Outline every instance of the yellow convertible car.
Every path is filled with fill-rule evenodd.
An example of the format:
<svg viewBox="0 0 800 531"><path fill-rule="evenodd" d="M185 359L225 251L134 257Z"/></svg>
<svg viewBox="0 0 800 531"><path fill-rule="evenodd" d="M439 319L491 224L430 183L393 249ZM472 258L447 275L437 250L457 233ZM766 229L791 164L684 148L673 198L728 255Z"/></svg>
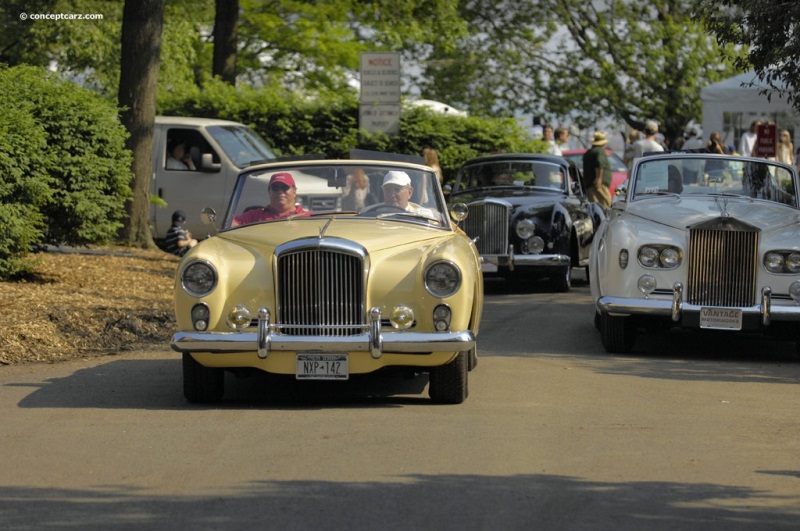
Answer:
<svg viewBox="0 0 800 531"><path fill-rule="evenodd" d="M225 370L259 370L303 380L346 380L352 376L376 372L429 373L429 397L436 403L462 403L468 395L468 373L477 363L476 341L483 307L483 287L480 260L475 244L456 225L468 215L463 205L454 205L448 213L438 180L430 167L411 163L369 160L307 160L266 163L241 171L224 218L207 208L202 215L214 234L191 249L181 261L176 277L175 308L178 328L170 346L183 355L184 396L191 402L208 403L223 399ZM315 177L341 193L341 203L329 211L309 211L296 201L296 182L306 182Z"/></svg>

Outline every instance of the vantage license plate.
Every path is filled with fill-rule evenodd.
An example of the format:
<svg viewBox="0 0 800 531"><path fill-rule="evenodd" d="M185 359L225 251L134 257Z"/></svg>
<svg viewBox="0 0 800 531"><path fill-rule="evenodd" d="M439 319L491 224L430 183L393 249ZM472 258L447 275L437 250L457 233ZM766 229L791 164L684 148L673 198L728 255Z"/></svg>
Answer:
<svg viewBox="0 0 800 531"><path fill-rule="evenodd" d="M706 307L701 309L700 316L700 327L707 329L734 330L742 330L742 309L720 308L712 308Z"/></svg>
<svg viewBox="0 0 800 531"><path fill-rule="evenodd" d="M349 380L348 354L306 354L298 353L296 360L296 379L301 380Z"/></svg>

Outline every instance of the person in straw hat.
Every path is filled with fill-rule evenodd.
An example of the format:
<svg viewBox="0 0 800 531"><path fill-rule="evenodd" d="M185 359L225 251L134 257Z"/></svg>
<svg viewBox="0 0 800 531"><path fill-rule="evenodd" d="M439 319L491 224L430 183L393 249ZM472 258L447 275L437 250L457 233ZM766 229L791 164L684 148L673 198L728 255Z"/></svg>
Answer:
<svg viewBox="0 0 800 531"><path fill-rule="evenodd" d="M611 197L609 188L612 178L612 172L605 147L608 142L605 133L597 131L594 135L592 142L592 148L585 152L583 156L583 181L584 187L587 193L588 200L597 203L606 209L611 208Z"/></svg>

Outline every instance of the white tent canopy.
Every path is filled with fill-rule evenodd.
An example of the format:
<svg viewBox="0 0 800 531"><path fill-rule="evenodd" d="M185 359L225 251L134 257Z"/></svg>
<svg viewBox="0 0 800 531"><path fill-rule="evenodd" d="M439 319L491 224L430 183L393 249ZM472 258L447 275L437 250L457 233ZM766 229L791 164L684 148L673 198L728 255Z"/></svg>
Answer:
<svg viewBox="0 0 800 531"><path fill-rule="evenodd" d="M798 146L797 137L800 118L786 99L776 91L768 88L766 84L759 80L755 72L751 71L707 86L701 90L702 110L702 126L705 139L713 131L719 131L725 143L738 145L741 133L749 129L750 123L757 119L761 121L774 120L779 129L789 129L795 136L794 144ZM765 89L769 89L768 93L760 94Z"/></svg>

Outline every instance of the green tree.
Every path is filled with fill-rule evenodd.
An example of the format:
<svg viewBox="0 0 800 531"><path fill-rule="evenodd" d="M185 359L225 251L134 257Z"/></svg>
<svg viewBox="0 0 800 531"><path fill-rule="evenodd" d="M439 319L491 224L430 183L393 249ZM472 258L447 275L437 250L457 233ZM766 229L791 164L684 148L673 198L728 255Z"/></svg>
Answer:
<svg viewBox="0 0 800 531"><path fill-rule="evenodd" d="M700 4L698 13L716 35L718 42L724 45L734 45L743 47L747 52L737 57L735 65L742 70L754 69L761 81L785 95L794 108L800 111L800 34L797 23L800 19L800 3L793 1L777 0L704 0Z"/></svg>
<svg viewBox="0 0 800 531"><path fill-rule="evenodd" d="M566 118L582 127L590 127L600 118L613 117L639 130L647 119L657 119L668 138L680 135L689 121L701 117L700 89L706 85L729 76L734 70L735 51L733 46L719 46L692 14L699 0L655 0L647 2L632 2L625 0L506 0L500 3L487 0L462 1L461 13L472 29L470 37L460 41L456 52L434 54L435 59L424 66L423 95L466 106L472 112L506 113L515 110Z"/></svg>

